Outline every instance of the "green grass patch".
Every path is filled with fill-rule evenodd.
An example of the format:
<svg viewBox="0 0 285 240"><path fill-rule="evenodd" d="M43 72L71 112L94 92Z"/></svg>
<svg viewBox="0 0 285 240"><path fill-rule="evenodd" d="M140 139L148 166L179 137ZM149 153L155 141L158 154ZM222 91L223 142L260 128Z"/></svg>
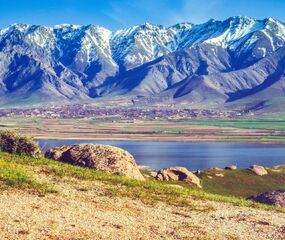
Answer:
<svg viewBox="0 0 285 240"><path fill-rule="evenodd" d="M35 180L29 172L24 168L16 163L4 161L5 160L0 159L0 182L2 187L13 187L23 189L29 189L35 191L39 193L53 193L57 191L50 185L46 183L42 183Z"/></svg>
<svg viewBox="0 0 285 240"><path fill-rule="evenodd" d="M17 164L23 167L40 168L40 171L50 176L57 177L59 181L64 181L63 178L69 178L87 181L99 181L105 184L106 186L104 193L109 196L118 196L127 197L135 199L140 199L145 202L151 204L159 201L168 203L172 205L192 207L193 210L201 210L203 209L193 203L193 196L196 195L203 199L203 195L195 194L194 193L200 190L192 189L171 187L167 184L153 180L145 181L139 181L120 176L114 175L109 173L97 171L93 169L84 168L63 163L43 158L34 158L27 156L22 156L7 154L9 153L0 152L0 158L9 163ZM203 207L204 211L209 207Z"/></svg>
<svg viewBox="0 0 285 240"><path fill-rule="evenodd" d="M159 133L164 133L177 134L181 134L185 132L185 130L180 128L166 127L157 127L152 130Z"/></svg>
<svg viewBox="0 0 285 240"><path fill-rule="evenodd" d="M246 198L250 196L273 190L285 190L285 169L281 168L278 170L281 172L276 172L269 170L269 174L265 176L258 176L245 169L243 170L233 170L235 171L227 170L222 171L210 170L206 171L201 174L201 177L205 192L227 196L242 197ZM224 174L224 177L219 177L214 174L220 173ZM213 177L209 180L208 176Z"/></svg>

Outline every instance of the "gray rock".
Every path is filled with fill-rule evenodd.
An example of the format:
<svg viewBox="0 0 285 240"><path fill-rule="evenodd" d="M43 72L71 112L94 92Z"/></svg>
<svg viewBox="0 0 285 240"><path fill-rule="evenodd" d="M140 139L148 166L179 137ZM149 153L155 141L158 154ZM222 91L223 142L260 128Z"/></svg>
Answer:
<svg viewBox="0 0 285 240"><path fill-rule="evenodd" d="M225 170L237 170L237 166L236 165L233 165L225 167Z"/></svg>
<svg viewBox="0 0 285 240"><path fill-rule="evenodd" d="M202 187L200 181L200 180L196 175L189 171L185 168L181 167L169 167L171 168L160 169L162 170L158 171L156 178L157 179L161 181L182 181L195 185L200 188Z"/></svg>
<svg viewBox="0 0 285 240"><path fill-rule="evenodd" d="M253 201L265 204L267 204L281 207L285 207L285 191L271 191L273 192L269 192L263 193L259 195L249 197L248 199Z"/></svg>
<svg viewBox="0 0 285 240"><path fill-rule="evenodd" d="M78 166L84 167L93 168L100 171L104 171L127 177L136 179L140 180L144 180L144 178L137 166L135 160L131 154L126 151L116 147L106 145L88 144L77 144L79 145L64 146L52 149L46 152L45 155L48 158Z"/></svg>
<svg viewBox="0 0 285 240"><path fill-rule="evenodd" d="M250 171L259 176L269 175L268 174L268 172L263 166L253 165L249 168Z"/></svg>

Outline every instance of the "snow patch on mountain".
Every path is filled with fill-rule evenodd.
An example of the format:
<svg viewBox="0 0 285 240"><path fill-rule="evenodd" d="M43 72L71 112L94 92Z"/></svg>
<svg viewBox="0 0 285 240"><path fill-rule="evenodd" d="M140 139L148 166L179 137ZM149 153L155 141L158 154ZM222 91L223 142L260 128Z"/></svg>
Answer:
<svg viewBox="0 0 285 240"><path fill-rule="evenodd" d="M222 33L222 34L218 36L205 41L212 44L221 46L225 48L229 47L233 50L237 44L235 42L252 33L258 31L262 30L264 26L264 24L262 21L258 21L254 19L246 17L242 18L232 18L229 22L229 24Z"/></svg>

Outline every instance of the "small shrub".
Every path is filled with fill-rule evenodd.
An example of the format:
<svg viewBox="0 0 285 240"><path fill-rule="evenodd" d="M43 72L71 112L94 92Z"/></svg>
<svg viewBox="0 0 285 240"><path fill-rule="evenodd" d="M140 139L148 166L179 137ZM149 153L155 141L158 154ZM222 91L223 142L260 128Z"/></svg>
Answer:
<svg viewBox="0 0 285 240"><path fill-rule="evenodd" d="M13 154L23 154L31 156L36 157L40 155L40 149L37 143L30 137L22 136L18 133L14 131L0 131L0 147L1 151L4 151Z"/></svg>

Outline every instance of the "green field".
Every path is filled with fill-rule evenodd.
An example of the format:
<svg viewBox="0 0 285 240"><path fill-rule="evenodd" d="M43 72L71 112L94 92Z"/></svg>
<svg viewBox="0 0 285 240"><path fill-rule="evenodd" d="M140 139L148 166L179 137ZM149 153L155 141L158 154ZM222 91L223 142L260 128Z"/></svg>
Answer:
<svg viewBox="0 0 285 240"><path fill-rule="evenodd" d="M245 118L235 119L220 119L206 120L202 119L198 121L194 120L195 121L189 121L189 123L197 125L215 126L228 127L244 128L251 129L265 129L276 130L285 131L285 115L281 114L277 114L275 115L271 115L260 117Z"/></svg>

